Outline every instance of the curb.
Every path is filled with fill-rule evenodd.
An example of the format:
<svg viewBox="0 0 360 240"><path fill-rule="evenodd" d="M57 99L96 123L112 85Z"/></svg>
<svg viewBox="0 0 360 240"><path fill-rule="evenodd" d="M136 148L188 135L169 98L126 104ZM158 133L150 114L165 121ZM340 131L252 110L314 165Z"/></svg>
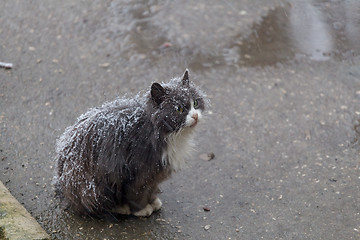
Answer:
<svg viewBox="0 0 360 240"><path fill-rule="evenodd" d="M11 194L0 180L0 240L23 240L27 239L36 240L50 240L49 236L42 228L39 224L30 214Z"/></svg>

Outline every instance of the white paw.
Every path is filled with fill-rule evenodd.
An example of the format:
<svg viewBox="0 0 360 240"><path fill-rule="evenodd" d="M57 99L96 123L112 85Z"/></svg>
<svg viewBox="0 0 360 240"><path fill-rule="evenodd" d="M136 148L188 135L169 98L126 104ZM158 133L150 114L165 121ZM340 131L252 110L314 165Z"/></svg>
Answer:
<svg viewBox="0 0 360 240"><path fill-rule="evenodd" d="M155 211L159 210L162 206L162 204L161 200L157 197L151 205L154 211Z"/></svg>
<svg viewBox="0 0 360 240"><path fill-rule="evenodd" d="M134 213L135 216L142 217L147 217L151 215L153 211L153 207L149 204L147 204L145 208L139 211Z"/></svg>
<svg viewBox="0 0 360 240"><path fill-rule="evenodd" d="M112 211L119 214L127 215L131 214L130 208L128 204L126 204L124 205L118 206L113 209Z"/></svg>

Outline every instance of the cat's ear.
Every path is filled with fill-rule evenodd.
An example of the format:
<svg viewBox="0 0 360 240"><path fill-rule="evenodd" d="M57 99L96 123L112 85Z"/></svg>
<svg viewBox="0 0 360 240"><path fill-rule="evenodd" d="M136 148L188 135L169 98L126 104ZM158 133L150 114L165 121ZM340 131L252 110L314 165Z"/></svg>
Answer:
<svg viewBox="0 0 360 240"><path fill-rule="evenodd" d="M182 84L185 86L189 86L189 71L190 70L186 69L183 75L182 80Z"/></svg>
<svg viewBox="0 0 360 240"><path fill-rule="evenodd" d="M164 101L166 93L163 87L158 83L153 83L151 87L151 96L155 103L158 105L162 102Z"/></svg>

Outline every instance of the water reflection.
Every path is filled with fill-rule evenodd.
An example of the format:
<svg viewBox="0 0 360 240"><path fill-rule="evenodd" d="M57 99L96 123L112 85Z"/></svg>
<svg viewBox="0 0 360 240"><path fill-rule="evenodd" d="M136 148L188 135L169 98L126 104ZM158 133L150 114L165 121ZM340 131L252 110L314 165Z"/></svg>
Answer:
<svg viewBox="0 0 360 240"><path fill-rule="evenodd" d="M293 46L298 49L298 51L307 55L314 60L327 60L330 58L329 53L333 51L334 45L333 38L331 34L331 30L330 26L326 23L322 12L317 8L313 5L312 1L307 1L294 1L290 9L289 14L289 26L290 39Z"/></svg>
<svg viewBox="0 0 360 240"><path fill-rule="evenodd" d="M360 0L290 0L280 6L269 11L260 21L255 23L247 35L241 32L233 39L224 39L228 47L199 49L191 45L175 41L168 32L169 27L157 18L165 17L159 13L168 11L168 6L172 2L159 0L151 1L139 0L135 4L130 1L126 3L120 0L114 0L109 9L109 14L104 17L106 28L98 27L93 37L106 36L107 41L104 41L95 47L102 53L128 61L128 66L138 66L147 62L160 65L164 62L170 62L174 65L184 65L196 70L208 69L223 65L242 66L264 66L287 62L299 59L310 59L316 61L338 60L347 59L360 54ZM200 29L203 23L197 22ZM228 19L224 17L224 24Z"/></svg>
<svg viewBox="0 0 360 240"><path fill-rule="evenodd" d="M345 6L345 33L350 45L355 49L359 49L360 47L360 1L358 0L348 0L344 2Z"/></svg>
<svg viewBox="0 0 360 240"><path fill-rule="evenodd" d="M165 24L159 24L159 13L168 10L169 1L150 1L140 0L135 3L118 0L114 0L109 8L108 14L104 18L105 28L99 25L92 36L100 39L99 44L94 47L99 53L128 61L128 66L138 66L146 62L153 64L162 64L162 62L171 62L175 65L183 64L195 70L210 69L221 65L244 66L264 66L287 62L299 59L310 59L316 61L326 61L331 59L338 60L347 59L360 54L360 0L290 0L278 7L268 11L267 15L253 25L246 36L242 31L233 39L224 39L228 47L202 49L201 51L195 47L172 40L168 33L169 26ZM198 22L199 28L204 23ZM228 21L224 16L223 22ZM106 42L102 39L106 35Z"/></svg>
<svg viewBox="0 0 360 240"><path fill-rule="evenodd" d="M239 58L238 64L242 65L259 66L270 65L299 58L308 58L317 61L323 61L331 59L343 59L359 54L360 50L360 1L356 0L349 0L341 2L329 1L304 0L294 1L272 10L263 18L261 22L253 25L251 34L247 36L239 36L240 40L224 52L225 59L228 63ZM234 56L233 49L237 49L240 56Z"/></svg>

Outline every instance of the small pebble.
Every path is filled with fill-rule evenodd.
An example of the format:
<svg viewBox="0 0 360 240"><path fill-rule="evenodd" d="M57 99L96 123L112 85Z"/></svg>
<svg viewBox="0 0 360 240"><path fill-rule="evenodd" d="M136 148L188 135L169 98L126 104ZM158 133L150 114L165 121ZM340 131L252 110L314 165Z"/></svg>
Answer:
<svg viewBox="0 0 360 240"><path fill-rule="evenodd" d="M110 66L110 63L103 63L98 65L100 66L98 67L107 68Z"/></svg>
<svg viewBox="0 0 360 240"><path fill-rule="evenodd" d="M209 225L205 225L204 228L205 230L209 230L211 226Z"/></svg>
<svg viewBox="0 0 360 240"><path fill-rule="evenodd" d="M215 158L215 154L212 152L210 153L204 153L199 156L200 158L201 159L207 161L209 161Z"/></svg>

